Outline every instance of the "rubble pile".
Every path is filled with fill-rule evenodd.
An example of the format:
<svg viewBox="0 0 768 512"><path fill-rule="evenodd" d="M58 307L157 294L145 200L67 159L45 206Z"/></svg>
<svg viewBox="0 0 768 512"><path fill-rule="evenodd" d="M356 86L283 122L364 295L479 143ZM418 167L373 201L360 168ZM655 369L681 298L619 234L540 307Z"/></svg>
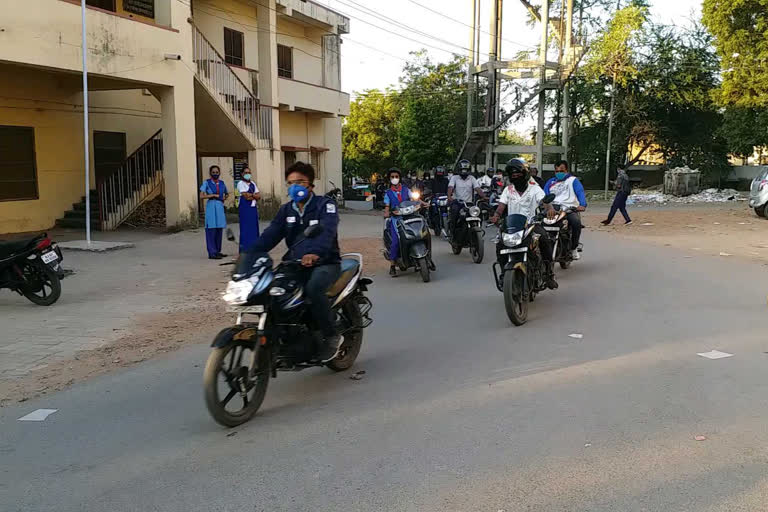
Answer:
<svg viewBox="0 0 768 512"><path fill-rule="evenodd" d="M698 193L683 197L679 197L655 191L649 191L639 190L631 195L629 199L636 204L654 204L677 203L687 204L694 203L722 203L730 201L744 201L748 199L735 189L725 189L719 190L715 188L710 188Z"/></svg>
<svg viewBox="0 0 768 512"><path fill-rule="evenodd" d="M129 217L124 224L136 228L164 228L166 224L165 197L159 196L140 205Z"/></svg>

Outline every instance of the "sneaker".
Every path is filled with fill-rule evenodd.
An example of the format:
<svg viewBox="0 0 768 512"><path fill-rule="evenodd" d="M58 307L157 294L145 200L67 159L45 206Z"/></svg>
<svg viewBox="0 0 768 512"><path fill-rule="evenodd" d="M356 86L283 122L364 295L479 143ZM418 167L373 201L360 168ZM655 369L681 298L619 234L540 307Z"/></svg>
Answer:
<svg viewBox="0 0 768 512"><path fill-rule="evenodd" d="M218 256L221 258L224 258L228 256L227 254L219 253L218 252Z"/></svg>
<svg viewBox="0 0 768 512"><path fill-rule="evenodd" d="M322 363L326 363L332 360L338 356L340 348L344 339L341 335L326 336L322 344L318 356Z"/></svg>
<svg viewBox="0 0 768 512"><path fill-rule="evenodd" d="M397 277L397 270L395 265L391 265L389 272L389 275L392 277Z"/></svg>
<svg viewBox="0 0 768 512"><path fill-rule="evenodd" d="M601 220L601 224L605 226L609 225L610 223L611 222L607 220L603 220L602 222Z"/></svg>
<svg viewBox="0 0 768 512"><path fill-rule="evenodd" d="M633 222L631 219L630 221L626 221L625 224L625 225L629 225L633 224Z"/></svg>
<svg viewBox="0 0 768 512"><path fill-rule="evenodd" d="M580 260L580 255L577 249L572 251L572 256L573 260Z"/></svg>

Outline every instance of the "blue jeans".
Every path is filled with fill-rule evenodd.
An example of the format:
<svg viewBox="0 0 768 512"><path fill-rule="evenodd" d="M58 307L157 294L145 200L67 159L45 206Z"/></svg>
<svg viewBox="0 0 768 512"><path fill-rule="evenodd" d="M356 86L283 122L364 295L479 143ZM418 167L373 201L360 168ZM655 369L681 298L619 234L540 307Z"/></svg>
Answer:
<svg viewBox="0 0 768 512"><path fill-rule="evenodd" d="M612 204L609 215L607 219L608 223L612 222L617 210L621 212L626 222L630 222L631 220L626 209L626 203L629 196L628 192L623 192L619 191L616 195Z"/></svg>

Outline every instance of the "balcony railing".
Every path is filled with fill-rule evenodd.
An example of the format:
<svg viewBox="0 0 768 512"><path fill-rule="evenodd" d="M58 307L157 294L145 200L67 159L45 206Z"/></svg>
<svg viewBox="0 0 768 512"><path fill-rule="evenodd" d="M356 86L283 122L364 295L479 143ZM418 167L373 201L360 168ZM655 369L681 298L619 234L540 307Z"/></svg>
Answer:
<svg viewBox="0 0 768 512"><path fill-rule="evenodd" d="M198 28L193 25L193 58L196 68L196 77L228 115L232 121L256 149L268 149L272 147L272 107L261 105L258 99L239 78Z"/></svg>

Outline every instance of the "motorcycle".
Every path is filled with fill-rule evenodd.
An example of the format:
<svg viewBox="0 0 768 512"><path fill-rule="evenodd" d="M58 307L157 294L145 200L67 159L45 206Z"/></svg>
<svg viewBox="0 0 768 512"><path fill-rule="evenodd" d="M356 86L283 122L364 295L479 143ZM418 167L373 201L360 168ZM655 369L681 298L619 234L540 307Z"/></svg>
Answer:
<svg viewBox="0 0 768 512"><path fill-rule="evenodd" d="M66 275L60 264L63 258L60 248L45 234L32 238L10 241L0 241L0 289L9 289L22 295L35 304L46 306L54 304L59 298L61 294L61 280Z"/></svg>
<svg viewBox="0 0 768 512"><path fill-rule="evenodd" d="M443 194L434 195L428 194L425 197L425 201L430 204L427 216L428 224L435 236L441 236L447 238L446 227L448 223L448 200L447 195Z"/></svg>
<svg viewBox="0 0 768 512"><path fill-rule="evenodd" d="M484 257L484 238L485 232L482 227L481 220L481 208L473 203L469 202L460 201L461 207L456 223L450 230L450 241L453 254L459 255L465 247L469 248L474 263L481 264Z"/></svg>
<svg viewBox="0 0 768 512"><path fill-rule="evenodd" d="M274 268L271 258L266 254L245 253L237 262L223 297L229 311L237 315L235 324L219 332L212 342L213 349L207 361L203 377L205 403L214 420L228 428L240 425L253 417L263 402L270 378L277 378L277 371L294 371L323 366L337 372L349 369L358 356L363 340L363 331L373 322L369 315L372 305L365 293L373 281L363 276L363 257L359 254L346 254L342 256L340 276L326 294L331 298L338 333L345 338L336 358L324 364L318 357L320 342L304 295L303 274L307 271L298 260L283 261ZM291 249L321 233L324 229L319 225L311 225L305 230L303 238L293 245ZM235 241L234 233L227 231L228 240Z"/></svg>
<svg viewBox="0 0 768 512"><path fill-rule="evenodd" d="M399 241L400 255L396 263L400 270L405 271L412 268L421 273L423 282L429 282L431 278L430 271L437 270L431 258L431 238L426 221L420 214L422 203L418 201L403 201L393 213L390 222L396 222ZM388 228L384 230L385 246L390 248L391 240L391 232Z"/></svg>
<svg viewBox="0 0 768 512"><path fill-rule="evenodd" d="M540 250L538 234L533 234L534 227L543 221L542 208L530 223L528 217L519 213L513 207L508 213L504 227L499 229L499 233L495 240L497 260L492 266L496 288L504 295L505 309L510 320L516 327L525 324L527 320L529 303L533 302L537 294L547 289L545 278L545 267ZM549 204L555 199L554 193L542 199L542 204Z"/></svg>
<svg viewBox="0 0 768 512"><path fill-rule="evenodd" d="M562 208L558 205L552 205L557 213L553 219L545 218L543 221L543 226L550 236L554 243L554 252L553 261L559 264L562 269L568 269L574 260L572 250L572 236L567 220L567 215L578 210L572 207L566 208ZM581 252L581 243L578 249Z"/></svg>
<svg viewBox="0 0 768 512"><path fill-rule="evenodd" d="M333 187L327 193L326 191L325 197L332 199L339 206L343 206L343 193L341 189L336 186L333 182L329 180L329 184Z"/></svg>

